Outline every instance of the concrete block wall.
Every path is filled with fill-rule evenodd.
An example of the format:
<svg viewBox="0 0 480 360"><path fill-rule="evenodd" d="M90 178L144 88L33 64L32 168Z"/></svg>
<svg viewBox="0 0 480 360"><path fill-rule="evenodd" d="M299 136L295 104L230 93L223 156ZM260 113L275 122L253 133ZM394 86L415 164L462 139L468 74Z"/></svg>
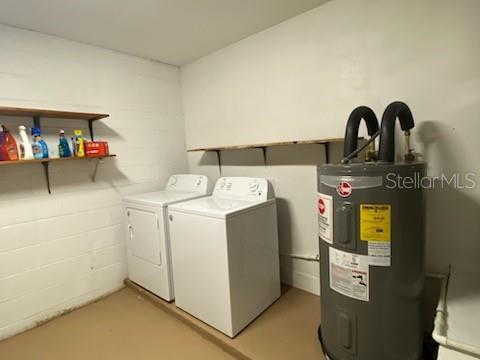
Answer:
<svg viewBox="0 0 480 360"><path fill-rule="evenodd" d="M167 65L36 33L0 25L0 105L77 111L110 113L110 118L94 124L96 138L109 139L111 152L118 155L118 159L108 159L99 165L96 181L92 182L95 160L50 164L52 195L48 195L42 166L37 164L28 165L0 166L0 340L25 330L51 317L121 288L126 275L125 236L121 200L125 194L160 189L172 173L187 172L178 69ZM58 130L63 129L68 133L79 127L88 138L86 121L44 120L42 126L51 151L56 154ZM0 117L0 124L6 124L17 136L18 119ZM26 118L19 121L30 127L33 120Z"/></svg>
<svg viewBox="0 0 480 360"><path fill-rule="evenodd" d="M370 105L380 118L387 104L398 99L404 101L411 107L416 123L412 136L412 146L428 164L428 174L432 176L476 174L477 184L480 176L478 143L480 94L480 48L478 44L480 2L473 0L450 1L446 0L362 0L334 0L238 42L182 67L182 90L188 148L339 137L343 137L348 116L355 106ZM261 150L224 151L221 155L223 175L242 174L272 177L279 195L280 247L284 254L314 256L319 253L315 199L316 193L316 165L325 161L322 146L286 146L281 148L269 148L265 167ZM463 189L446 186L427 191L427 267L431 272L446 272L450 263L478 269L480 248L479 235L480 187ZM284 281L317 294L319 290L318 264L283 256L282 273ZM218 176L216 154L189 153L190 171ZM331 149L332 162L338 161L339 149ZM404 141L396 141L399 153ZM367 135L362 125L361 136Z"/></svg>

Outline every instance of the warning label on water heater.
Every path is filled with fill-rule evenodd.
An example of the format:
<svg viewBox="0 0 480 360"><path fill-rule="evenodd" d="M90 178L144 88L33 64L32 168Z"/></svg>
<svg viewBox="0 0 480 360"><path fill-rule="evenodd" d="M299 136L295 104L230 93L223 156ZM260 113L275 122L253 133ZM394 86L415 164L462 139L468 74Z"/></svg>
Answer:
<svg viewBox="0 0 480 360"><path fill-rule="evenodd" d="M318 193L317 203L318 213L318 222L319 236L328 243L332 244L333 240L333 203L332 196L327 195Z"/></svg>
<svg viewBox="0 0 480 360"><path fill-rule="evenodd" d="M363 241L379 241L391 242L391 205L371 204L360 204L360 239Z"/></svg>
<svg viewBox="0 0 480 360"><path fill-rule="evenodd" d="M329 249L329 258L330 288L343 295L356 299L369 302L369 265L368 256L360 255L341 251L331 247Z"/></svg>
<svg viewBox="0 0 480 360"><path fill-rule="evenodd" d="M370 265L375 266L385 266L387 267L391 266L391 242L381 241L377 242L373 241L368 241L368 253L370 260Z"/></svg>

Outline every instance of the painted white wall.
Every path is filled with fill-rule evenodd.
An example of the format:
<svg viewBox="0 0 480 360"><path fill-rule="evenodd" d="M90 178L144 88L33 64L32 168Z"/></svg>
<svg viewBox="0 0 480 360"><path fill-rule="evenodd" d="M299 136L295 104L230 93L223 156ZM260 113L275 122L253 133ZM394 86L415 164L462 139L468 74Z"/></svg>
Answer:
<svg viewBox="0 0 480 360"><path fill-rule="evenodd" d="M126 266L123 218L120 204L123 194L153 190L164 186L169 175L187 170L178 68L69 41L0 25L0 105L108 113L111 117L95 124L96 137L109 140L112 153L119 154L116 160L106 160L99 168L96 182L91 181L95 161L82 161L51 164L52 195L48 195L42 166L36 164L0 167L0 339L21 331L63 311L92 300L121 287L126 276ZM70 135L74 128L81 128L88 137L86 122L59 120L44 120L43 124L51 149L56 151L58 130L63 127ZM6 123L16 135L18 120L2 117L0 123ZM31 125L31 119L24 119L24 125Z"/></svg>
<svg viewBox="0 0 480 360"><path fill-rule="evenodd" d="M335 0L210 55L182 68L182 89L188 148L287 140L342 137L346 120L352 109L361 104L372 106L379 117L391 101L402 100L411 106L417 125L414 132L414 148L429 162L429 175L475 172L480 182L480 153L478 149L480 94L480 21L480 2L473 0L404 0ZM263 165L261 150L222 152L223 175L259 175L273 179L279 201L282 252L314 255L318 253L315 207L316 165L324 160L321 145L272 148L268 150L267 167ZM480 184L475 190L458 190L451 187L428 191L427 264L430 271L445 271L449 263L461 263L467 266L478 267L480 223L477 218L480 208ZM318 293L318 268L316 264L284 259L282 269L284 280L314 293ZM190 153L189 159L190 170L218 176L215 154Z"/></svg>

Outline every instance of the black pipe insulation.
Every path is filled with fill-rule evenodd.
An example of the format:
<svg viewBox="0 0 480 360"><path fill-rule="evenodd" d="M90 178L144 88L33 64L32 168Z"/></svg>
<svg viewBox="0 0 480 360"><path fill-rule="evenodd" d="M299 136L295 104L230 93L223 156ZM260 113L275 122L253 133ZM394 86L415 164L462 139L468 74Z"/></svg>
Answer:
<svg viewBox="0 0 480 360"><path fill-rule="evenodd" d="M345 133L344 144L344 156L345 158L352 154L357 148L358 144L358 133L361 120L364 119L367 127L368 135L373 136L379 129L378 121L376 116L372 109L366 106L359 106L353 110L348 119Z"/></svg>
<svg viewBox="0 0 480 360"><path fill-rule="evenodd" d="M414 122L412 114L408 106L404 102L396 101L388 105L383 114L382 118L380 134L380 140L378 158L380 161L393 162L395 159L395 131L396 119L399 118L401 129L404 131L408 131L414 127Z"/></svg>

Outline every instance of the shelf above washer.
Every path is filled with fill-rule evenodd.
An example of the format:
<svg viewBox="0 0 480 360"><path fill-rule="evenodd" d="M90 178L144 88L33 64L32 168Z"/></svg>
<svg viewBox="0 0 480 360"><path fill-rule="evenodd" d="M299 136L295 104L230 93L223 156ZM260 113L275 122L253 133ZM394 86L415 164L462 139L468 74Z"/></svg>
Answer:
<svg viewBox="0 0 480 360"><path fill-rule="evenodd" d="M208 151L216 151L233 150L250 149L271 147L278 146L300 145L313 144L319 144L338 143L343 142L344 138L328 138L324 139L298 140L285 141L264 143L252 144L240 145L218 146L206 147L200 148L196 148L188 149L187 152ZM358 139L363 139L362 137Z"/></svg>
<svg viewBox="0 0 480 360"><path fill-rule="evenodd" d="M218 146L207 147L199 148L195 148L187 149L187 152L216 152L220 175L221 173L221 159L220 152L223 151L237 150L254 149L262 149L264 162L266 166L267 160L267 148L272 147L281 146L302 145L317 144L324 145L325 151L326 162L329 163L330 159L330 150L329 145L332 143L342 143L344 140L344 138L327 138L323 139L297 140L252 144L240 145ZM365 139L362 137L357 138L360 140Z"/></svg>

